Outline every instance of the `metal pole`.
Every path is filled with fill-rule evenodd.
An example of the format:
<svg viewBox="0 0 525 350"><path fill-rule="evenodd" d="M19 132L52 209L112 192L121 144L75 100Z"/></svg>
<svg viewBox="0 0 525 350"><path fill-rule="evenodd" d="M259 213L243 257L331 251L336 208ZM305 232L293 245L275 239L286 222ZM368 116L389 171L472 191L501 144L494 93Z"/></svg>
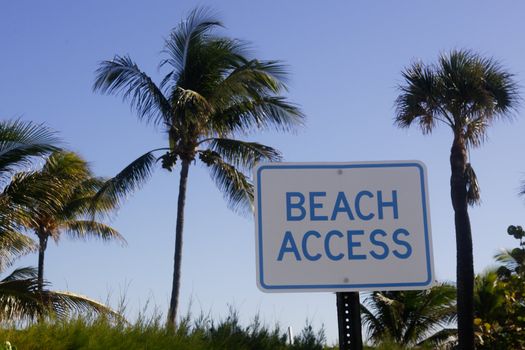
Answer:
<svg viewBox="0 0 525 350"><path fill-rule="evenodd" d="M357 292L336 292L337 304L338 325L339 337L339 350L362 350L363 348L361 326L361 319L359 293Z"/></svg>

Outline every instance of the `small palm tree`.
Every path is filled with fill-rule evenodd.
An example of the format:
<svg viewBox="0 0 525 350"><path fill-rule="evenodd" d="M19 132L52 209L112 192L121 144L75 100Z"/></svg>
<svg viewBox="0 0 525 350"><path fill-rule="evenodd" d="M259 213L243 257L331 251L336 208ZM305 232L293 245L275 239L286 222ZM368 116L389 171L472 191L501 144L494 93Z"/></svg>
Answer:
<svg viewBox="0 0 525 350"><path fill-rule="evenodd" d="M129 100L140 118L162 127L167 135L169 144L165 147L149 151L130 164L111 181L101 193L119 197L134 189L149 177L157 160L161 160L163 168L171 171L178 161L180 165L180 175L177 210L173 281L168 318L168 323L175 325L180 291L184 212L188 174L191 164L198 158L210 169L211 175L233 210L250 209L253 198L252 184L246 174L260 161L276 161L281 159L278 151L262 144L235 139L236 135L273 127L279 130L289 130L302 122L303 116L298 108L279 95L285 88L283 81L287 75L284 67L276 61L264 61L248 58L247 45L242 42L215 34L214 30L223 25L205 10L196 9L173 30L165 43L164 53L168 56L159 65L169 69L159 86L128 57L116 56L111 60L102 62L96 73L94 90L112 94L121 94L125 100ZM165 151L162 156L154 156L157 151Z"/></svg>
<svg viewBox="0 0 525 350"><path fill-rule="evenodd" d="M44 282L44 261L49 237L58 242L62 234L78 239L96 238L104 240L118 240L125 243L124 238L113 228L94 219L93 215L107 214L115 207L108 201L94 201L95 196L106 180L93 176L86 161L73 152L56 151L49 156L41 170L34 172L25 172L14 174L11 185L15 184L27 188L28 194L35 199L22 208L28 213L24 223L25 228L33 232L38 238L38 285L42 290ZM41 186L31 187L35 183ZM23 184L28 181L29 185Z"/></svg>
<svg viewBox="0 0 525 350"><path fill-rule="evenodd" d="M469 51L453 51L441 56L436 65L426 65L422 63L414 63L403 71L404 82L399 88L401 92L396 101L397 111L395 121L398 126L404 128L415 124L420 127L424 134L430 134L439 123L449 127L454 135L450 155L451 176L450 183L456 235L457 259L457 286L459 349L474 349L473 306L472 302L474 278L471 228L467 206L479 200L479 189L474 172L468 161L468 148L477 147L485 140L487 128L496 120L510 117L512 112L517 106L519 100L517 85L512 75L502 68L498 62L491 59L483 58Z"/></svg>
<svg viewBox="0 0 525 350"><path fill-rule="evenodd" d="M442 343L455 334L455 330L441 329L454 320L456 312L455 287L449 284L442 283L428 290L418 291L395 291L373 292L365 299L362 309L363 321L367 329L369 338L376 345L390 341L402 346L415 346L419 344L430 344L437 345Z"/></svg>

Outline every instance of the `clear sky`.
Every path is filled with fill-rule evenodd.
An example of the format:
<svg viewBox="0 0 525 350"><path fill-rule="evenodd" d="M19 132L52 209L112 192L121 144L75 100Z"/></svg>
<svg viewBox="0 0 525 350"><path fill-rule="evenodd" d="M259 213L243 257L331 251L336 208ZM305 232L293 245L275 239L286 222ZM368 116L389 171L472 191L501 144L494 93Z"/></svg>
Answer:
<svg viewBox="0 0 525 350"><path fill-rule="evenodd" d="M212 6L226 25L225 35L252 41L256 57L282 60L289 65L291 76L289 99L301 105L308 118L306 126L295 135L265 133L251 138L275 146L283 152L286 161L352 161L418 159L427 164L436 273L439 280L455 280L455 252L453 219L449 193L449 152L452 139L450 131L442 127L430 136L422 136L417 129L400 130L393 126L394 102L403 67L418 59L434 63L440 52L465 47L500 60L522 85L525 81L524 3L516 1L249 1L1 1L0 5L0 119L22 118L44 123L58 131L69 148L82 154L100 175L111 176L147 150L166 144L161 132L139 122L119 98L91 93L96 64L117 54L128 54L158 82L163 37L196 5ZM254 222L229 211L204 168L191 167L187 201L182 286L182 311L193 301L193 310L225 315L229 304L236 307L245 321L259 311L266 321L299 330L309 318L317 326L324 324L331 342L337 337L335 295L328 293L288 294L264 294L255 287ZM178 172L169 173L159 168L150 182L128 201L111 223L127 238L128 247L112 244L61 241L59 245L49 244L45 274L55 289L68 289L102 300L125 292L131 315L149 300L165 311L168 303L171 284ZM518 156L525 147L523 109L519 110L513 123L499 122L490 129L488 143L470 153L482 190L482 205L471 210L476 271L483 271L499 248L516 245L505 233L509 224L524 224L525 204L517 194L525 166ZM36 254L20 260L17 265L37 265Z"/></svg>

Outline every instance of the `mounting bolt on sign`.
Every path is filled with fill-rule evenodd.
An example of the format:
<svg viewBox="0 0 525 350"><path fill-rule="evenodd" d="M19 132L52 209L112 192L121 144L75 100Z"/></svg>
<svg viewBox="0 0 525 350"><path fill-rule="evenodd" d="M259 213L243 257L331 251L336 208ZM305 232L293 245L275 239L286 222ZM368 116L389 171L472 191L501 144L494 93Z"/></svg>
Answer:
<svg viewBox="0 0 525 350"><path fill-rule="evenodd" d="M255 170L255 214L257 285L263 292L335 292L377 290L402 290L425 289L431 287L434 281L434 274L426 170L424 164L418 161L389 161L385 162L327 163L272 163L259 165Z"/></svg>

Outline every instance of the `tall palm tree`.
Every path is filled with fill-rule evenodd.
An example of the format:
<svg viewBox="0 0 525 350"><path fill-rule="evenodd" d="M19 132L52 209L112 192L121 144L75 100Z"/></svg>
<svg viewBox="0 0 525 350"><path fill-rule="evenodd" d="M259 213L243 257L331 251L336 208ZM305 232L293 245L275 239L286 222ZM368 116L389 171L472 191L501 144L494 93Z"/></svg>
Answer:
<svg viewBox="0 0 525 350"><path fill-rule="evenodd" d="M105 179L94 177L86 161L73 152L61 151L55 151L47 159L41 170L34 172L23 172L15 174L10 185L14 184L27 187L27 192L34 200L29 202L22 209L28 213L27 218L23 223L24 227L33 232L38 238L38 286L42 290L44 283L44 267L45 253L50 237L57 243L63 233L71 238L82 239L95 238L105 240L118 240L125 243L124 238L113 228L97 220L93 215L107 214L116 207L114 202L100 200L95 202L94 198L98 191L105 183ZM41 190L44 186L30 187L35 184L45 184L45 190ZM23 182L30 182L27 186Z"/></svg>
<svg viewBox="0 0 525 350"><path fill-rule="evenodd" d="M97 70L94 90L110 94L120 94L131 103L139 118L163 128L170 143L165 147L146 152L117 175L106 187L104 193L119 196L134 189L150 175L158 159L162 160L162 167L171 171L179 161L180 174L177 210L173 281L168 318L170 324L175 325L179 300L183 238L184 211L189 167L197 157L210 169L211 176L225 196L231 208L235 210L250 208L253 197L252 183L246 175L258 161L276 161L280 159L279 151L258 143L239 140L233 137L257 130L272 128L288 131L302 122L303 116L298 108L279 95L285 88L286 70L278 61L263 61L249 58L246 43L215 34L215 30L223 25L205 9L197 8L171 32L165 43L164 52L166 57L159 65L169 70L158 85L127 56L116 56L111 60L102 62ZM165 151L161 157L154 156L157 151Z"/></svg>
<svg viewBox="0 0 525 350"><path fill-rule="evenodd" d="M368 332L369 339L376 345L390 341L403 346L413 346L424 343L437 345L447 340L455 331L447 329L438 330L444 327L455 318L456 308L455 295L456 291L454 286L443 283L428 290L418 291L393 291L373 292L366 297L362 309L363 320Z"/></svg>
<svg viewBox="0 0 525 350"><path fill-rule="evenodd" d="M508 73L496 60L481 57L469 51L461 50L442 55L436 64L427 65L418 62L411 65L403 71L404 82L399 88L401 92L395 102L397 108L395 121L398 126L404 128L415 124L420 127L424 134L430 134L438 124L444 124L452 129L453 139L450 155L451 175L451 198L455 216L454 220L455 224L457 253L457 287L459 343L460 349L474 349L473 316L473 305L472 301L474 280L471 227L467 206L479 200L479 190L474 172L468 161L468 148L480 146L485 139L487 129L496 119L509 118L519 102L518 89L512 74Z"/></svg>

